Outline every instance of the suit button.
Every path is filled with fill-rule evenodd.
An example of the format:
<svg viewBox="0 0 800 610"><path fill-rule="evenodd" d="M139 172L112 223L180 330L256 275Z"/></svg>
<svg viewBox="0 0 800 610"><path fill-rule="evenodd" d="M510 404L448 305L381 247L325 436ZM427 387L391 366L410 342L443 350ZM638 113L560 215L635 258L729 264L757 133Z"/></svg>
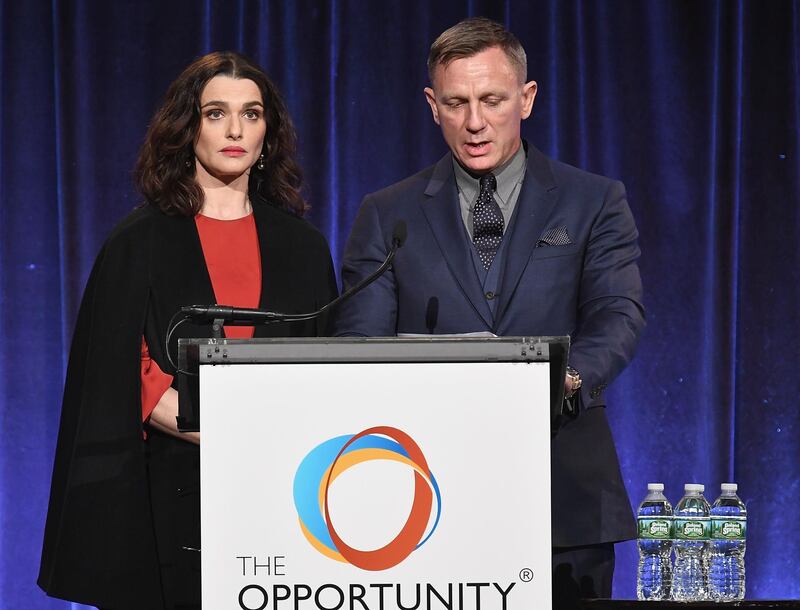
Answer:
<svg viewBox="0 0 800 610"><path fill-rule="evenodd" d="M485 293L485 296L487 300L493 300L495 297L496 296L494 292L490 291L489 291Z"/></svg>

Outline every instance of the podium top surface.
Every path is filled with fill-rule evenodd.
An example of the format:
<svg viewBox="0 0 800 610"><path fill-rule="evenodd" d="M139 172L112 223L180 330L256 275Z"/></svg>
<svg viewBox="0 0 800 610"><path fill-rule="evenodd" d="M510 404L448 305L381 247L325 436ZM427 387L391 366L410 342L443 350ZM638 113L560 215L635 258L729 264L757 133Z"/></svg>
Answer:
<svg viewBox="0 0 800 610"><path fill-rule="evenodd" d="M522 337L426 337L379 338L371 337L240 339L179 339L179 361L203 364L365 362L544 362L564 359L570 345L568 336Z"/></svg>
<svg viewBox="0 0 800 610"><path fill-rule="evenodd" d="M564 379L570 342L569 336L508 337L444 336L424 336L420 337L403 337L283 338L233 339L183 338L178 340L179 429L183 431L199 431L199 375L201 366L249 364L321 364L392 363L480 363L490 362L505 363L549 363L550 387L550 409L553 422L562 411L564 398Z"/></svg>

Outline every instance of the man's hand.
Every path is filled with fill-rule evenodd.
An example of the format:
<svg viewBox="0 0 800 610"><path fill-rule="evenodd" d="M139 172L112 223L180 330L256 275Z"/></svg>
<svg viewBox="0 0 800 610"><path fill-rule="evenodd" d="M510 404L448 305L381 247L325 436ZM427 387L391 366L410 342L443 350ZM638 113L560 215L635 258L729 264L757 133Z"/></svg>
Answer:
<svg viewBox="0 0 800 610"><path fill-rule="evenodd" d="M580 375L577 370L567 367L564 385L565 391L564 395L566 399L570 398L580 389L582 382Z"/></svg>

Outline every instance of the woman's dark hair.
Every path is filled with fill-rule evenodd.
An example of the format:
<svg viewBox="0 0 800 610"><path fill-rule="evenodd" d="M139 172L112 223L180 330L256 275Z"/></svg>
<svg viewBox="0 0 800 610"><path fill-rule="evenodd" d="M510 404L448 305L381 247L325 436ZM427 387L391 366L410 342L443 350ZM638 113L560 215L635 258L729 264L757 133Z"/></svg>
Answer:
<svg viewBox="0 0 800 610"><path fill-rule="evenodd" d="M296 151L296 134L284 101L277 88L259 67L239 53L227 51L210 53L191 63L170 86L163 103L154 116L140 151L134 172L137 187L149 203L172 215L194 216L201 210L205 194L196 181L193 147L201 125L200 99L203 89L214 76L222 75L254 81L261 92L267 129L263 147L264 169L259 171L257 165L251 168L249 190L272 204L299 215L306 211L307 206L300 193L303 173L294 158Z"/></svg>

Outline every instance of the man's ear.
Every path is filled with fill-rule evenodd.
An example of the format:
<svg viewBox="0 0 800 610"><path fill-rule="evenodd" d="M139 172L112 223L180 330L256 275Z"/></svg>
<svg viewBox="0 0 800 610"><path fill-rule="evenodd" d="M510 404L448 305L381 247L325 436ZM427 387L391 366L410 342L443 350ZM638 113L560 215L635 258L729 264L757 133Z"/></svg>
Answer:
<svg viewBox="0 0 800 610"><path fill-rule="evenodd" d="M531 114L538 87L537 83L534 81L530 81L522 86L522 110L521 117L523 120L528 118Z"/></svg>
<svg viewBox="0 0 800 610"><path fill-rule="evenodd" d="M440 123L438 113L438 109L436 105L435 96L433 89L427 86L424 90L425 95L432 112L433 119L438 126Z"/></svg>

